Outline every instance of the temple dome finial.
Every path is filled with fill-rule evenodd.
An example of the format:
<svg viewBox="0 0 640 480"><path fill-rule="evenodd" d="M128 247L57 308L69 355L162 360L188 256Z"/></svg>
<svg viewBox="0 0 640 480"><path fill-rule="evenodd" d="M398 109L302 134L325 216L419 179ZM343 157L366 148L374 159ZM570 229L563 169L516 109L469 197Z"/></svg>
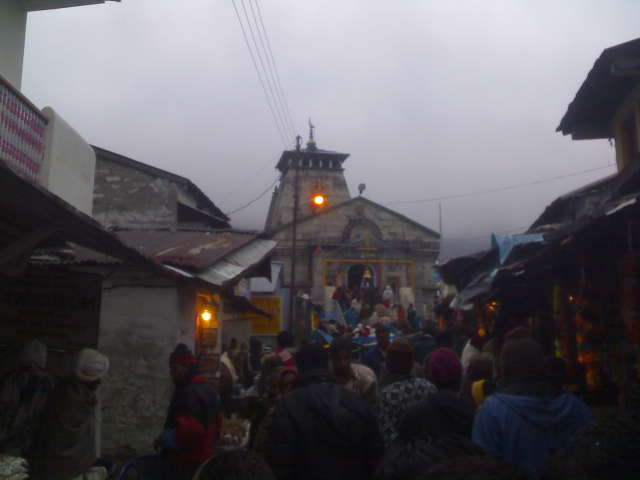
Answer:
<svg viewBox="0 0 640 480"><path fill-rule="evenodd" d="M314 136L314 131L315 127L312 123L310 117L309 120L309 138L307 144L307 149L310 150L316 150L317 147L316 144Z"/></svg>

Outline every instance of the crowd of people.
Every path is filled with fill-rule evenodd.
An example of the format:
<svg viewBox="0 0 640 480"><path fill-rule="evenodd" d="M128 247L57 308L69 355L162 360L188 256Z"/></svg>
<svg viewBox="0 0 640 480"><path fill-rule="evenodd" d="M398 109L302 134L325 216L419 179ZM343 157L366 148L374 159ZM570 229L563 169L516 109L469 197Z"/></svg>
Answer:
<svg viewBox="0 0 640 480"><path fill-rule="evenodd" d="M191 349L180 343L169 358L169 368L175 387L163 426L153 444L160 467L157 478L178 479L358 480L503 479L579 479L630 478L640 464L636 451L640 444L640 389L632 383L623 393L615 416L595 422L589 407L573 394L564 391L559 359L545 358L542 347L524 326L510 331L490 349L484 349L490 339L470 337L461 355L432 338L424 357L417 352L425 347L400 338L391 341L387 327L378 325L376 346L358 357L354 353L357 347L348 336L335 338L330 345L309 340L295 346L290 332L280 332L276 349L268 352L256 338L240 350L230 344L228 360L245 371L238 379L253 398L248 442L236 448L225 448L219 441L228 409L216 387L205 378ZM93 349L83 349L77 356L73 376L54 383L44 371L47 348L33 341L23 351L20 368L0 382L0 451L30 459L33 463L32 478L70 480L88 471L96 460L92 417L96 407L95 390L108 369L108 358Z"/></svg>
<svg viewBox="0 0 640 480"><path fill-rule="evenodd" d="M98 402L96 391L109 369L109 359L97 350L87 348L80 350L75 357L71 375L56 381L45 371L48 354L45 344L33 339L24 346L19 357L19 367L0 379L0 453L30 460L29 478L39 480L70 480L88 474L96 463L96 449L95 418Z"/></svg>

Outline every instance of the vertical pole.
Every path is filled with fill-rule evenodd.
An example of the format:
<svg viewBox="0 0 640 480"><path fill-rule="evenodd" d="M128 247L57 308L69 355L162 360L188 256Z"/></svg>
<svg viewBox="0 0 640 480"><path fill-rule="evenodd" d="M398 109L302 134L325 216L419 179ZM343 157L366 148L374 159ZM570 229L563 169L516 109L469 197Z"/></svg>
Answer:
<svg viewBox="0 0 640 480"><path fill-rule="evenodd" d="M290 296L289 307L289 318L290 326L294 329L294 334L301 331L300 327L297 323L295 316L296 280L296 263L297 231L298 206L299 202L298 185L298 174L300 159L299 154L294 165L295 170L294 175L294 201L293 210L292 231L291 254Z"/></svg>

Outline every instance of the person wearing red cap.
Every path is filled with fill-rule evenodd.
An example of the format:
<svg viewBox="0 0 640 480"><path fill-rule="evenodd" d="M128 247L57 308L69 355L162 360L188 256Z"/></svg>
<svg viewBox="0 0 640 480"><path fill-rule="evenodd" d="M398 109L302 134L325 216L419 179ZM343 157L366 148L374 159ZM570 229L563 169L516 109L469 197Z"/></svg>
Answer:
<svg viewBox="0 0 640 480"><path fill-rule="evenodd" d="M186 345L179 343L168 360L175 389L169 406L163 432L154 443L154 447L164 455L175 472L175 478L190 479L200 464L212 455L214 447L218 439L221 425L220 400L214 388L200 372L195 357Z"/></svg>
<svg viewBox="0 0 640 480"><path fill-rule="evenodd" d="M428 396L425 400L410 410L405 416L399 428L400 436L409 437L420 436L432 438L444 435L455 435L470 440L472 431L475 411L475 404L469 399L458 395L462 379L462 365L457 355L453 350L446 348L438 348L429 355L425 366L427 378L437 387L438 392Z"/></svg>

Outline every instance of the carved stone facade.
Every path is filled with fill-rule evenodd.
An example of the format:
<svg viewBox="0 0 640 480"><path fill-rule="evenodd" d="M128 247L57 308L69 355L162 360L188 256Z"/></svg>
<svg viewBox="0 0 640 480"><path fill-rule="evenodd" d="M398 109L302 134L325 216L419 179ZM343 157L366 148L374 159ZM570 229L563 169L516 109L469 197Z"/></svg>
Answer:
<svg viewBox="0 0 640 480"><path fill-rule="evenodd" d="M296 227L296 261L295 284L298 295L306 292L315 305L331 308L331 293L336 286L355 287L354 283L361 282L365 271L373 286L380 289L392 284L397 295L415 305L419 314L428 318L432 315L435 298L435 286L433 281L434 263L439 254L440 239L438 233L398 213L361 196L350 198L341 164L349 155L319 150L313 145L304 150L285 151L277 167L282 171L281 185L274 193L265 230L279 243L272 260L284 263L283 278L285 286L291 287L292 226L296 172L298 177L299 208ZM323 187L317 191L327 198L326 206L320 209L314 208L309 198L317 192L308 186L322 178ZM312 161L319 156L330 168L322 168L322 163Z"/></svg>

